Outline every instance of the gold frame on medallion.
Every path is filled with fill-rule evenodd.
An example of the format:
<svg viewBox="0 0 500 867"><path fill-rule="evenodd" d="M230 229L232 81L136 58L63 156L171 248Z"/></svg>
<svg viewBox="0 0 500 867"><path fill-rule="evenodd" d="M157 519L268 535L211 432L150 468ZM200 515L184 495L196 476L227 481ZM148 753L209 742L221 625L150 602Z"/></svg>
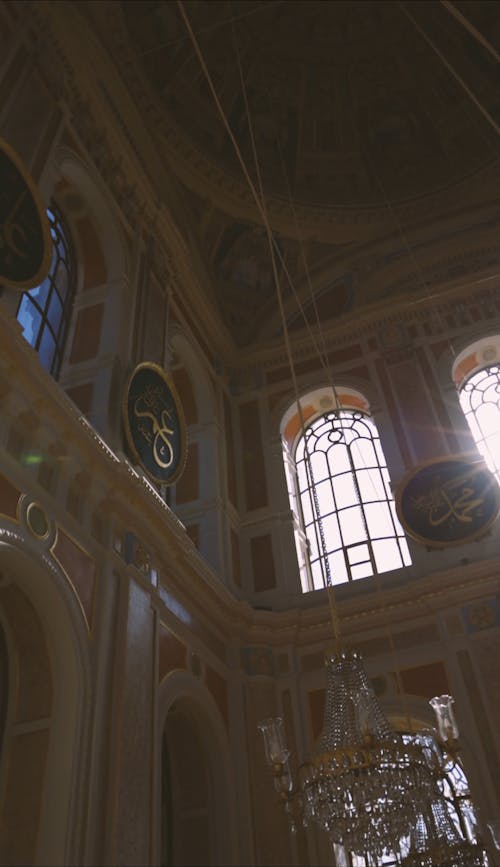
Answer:
<svg viewBox="0 0 500 867"><path fill-rule="evenodd" d="M128 378L122 401L122 415L127 445L136 463L141 467L148 477L158 484L170 486L176 482L184 470L187 458L187 431L184 413L180 398L172 378L159 364L152 362L141 362L134 369ZM167 481L157 477L144 465L135 447L128 419L128 399L131 383L137 372L142 369L152 370L161 377L171 393L179 419L181 443L181 453L177 470Z"/></svg>
<svg viewBox="0 0 500 867"><path fill-rule="evenodd" d="M402 495L411 480L423 470L432 465L447 462L465 463L489 470L484 460L469 453L457 455L445 455L431 459L410 470L405 474L397 487L394 495L397 515L406 533L414 540L429 547L436 548L454 547L474 541L482 537L496 520L500 507L500 488L496 484L496 511L480 529L462 539L449 541L437 541L421 536L412 529L404 517L401 506Z"/></svg>
<svg viewBox="0 0 500 867"><path fill-rule="evenodd" d="M46 210L43 204L36 184L19 156L14 150L4 139L0 137L0 148L14 164L21 175L29 190L35 204L41 224L44 248L44 253L41 265L35 275L28 280L22 281L10 281L0 273L0 281L6 288L24 292L38 286L45 278L49 271L52 254L52 240Z"/></svg>

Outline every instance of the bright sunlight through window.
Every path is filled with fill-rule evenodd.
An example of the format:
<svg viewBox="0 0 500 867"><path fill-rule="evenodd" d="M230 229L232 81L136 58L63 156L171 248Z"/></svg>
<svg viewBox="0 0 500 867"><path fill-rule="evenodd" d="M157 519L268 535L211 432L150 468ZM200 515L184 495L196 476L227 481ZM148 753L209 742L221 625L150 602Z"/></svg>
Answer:
<svg viewBox="0 0 500 867"><path fill-rule="evenodd" d="M484 368L471 376L462 387L459 394L460 403L479 451L489 468L496 476L500 483L500 365L494 365Z"/></svg>
<svg viewBox="0 0 500 867"><path fill-rule="evenodd" d="M324 559L326 553L333 583L337 584L400 568L412 564L404 532L397 517L385 459L376 427L369 416L358 410L341 409L324 414L312 423L298 442L295 454L296 486L310 574L309 590L325 587L326 581Z"/></svg>

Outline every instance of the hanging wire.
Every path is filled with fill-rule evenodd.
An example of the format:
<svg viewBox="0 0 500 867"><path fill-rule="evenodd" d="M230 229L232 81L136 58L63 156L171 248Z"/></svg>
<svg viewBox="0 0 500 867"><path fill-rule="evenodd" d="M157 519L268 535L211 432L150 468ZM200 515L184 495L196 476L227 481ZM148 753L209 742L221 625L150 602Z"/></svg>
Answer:
<svg viewBox="0 0 500 867"><path fill-rule="evenodd" d="M467 31L490 53L497 63L500 62L500 55L494 47L478 29L474 27L470 21L456 7L450 0L439 0L442 4L453 17L462 24Z"/></svg>
<svg viewBox="0 0 500 867"><path fill-rule="evenodd" d="M253 182L241 153L240 149L218 96L204 58L183 6L182 0L177 0L179 11L184 22L226 131L231 141L245 178L265 227L270 251L273 275L282 325L285 345L300 422L304 434L306 429L298 388L295 365L292 353L285 312L280 278L277 265L278 259L293 289L293 282L290 278L284 259L273 235L266 208L262 184L262 179L256 151L254 133L249 110L248 99L239 54L238 63L253 154L258 183L258 190ZM329 563L317 500L315 506L318 515L322 548L325 564L328 594L335 636L339 640L338 616L335 604ZM307 439L304 438L308 469L311 477L312 487L315 493L314 479L312 474L310 457L307 447ZM322 341L324 337L316 305L315 312L318 323L318 331ZM324 354L314 338L320 360L325 364ZM400 8L413 21L418 31L420 29L405 8L399 3ZM458 79L474 101L474 97L459 78ZM391 649L395 655L395 647L391 633ZM414 255L406 240L406 244L410 257ZM296 222L298 238L302 237ZM312 284L308 274L308 282L312 292ZM445 64L449 67L447 61L439 55ZM380 590L380 582L377 574L378 589ZM396 666L396 679L400 674ZM434 50L439 53L434 45L430 43ZM453 75L457 77L456 73L450 68ZM388 203L387 194L383 192ZM309 321L304 317L307 326ZM422 31L423 36L429 41Z"/></svg>
<svg viewBox="0 0 500 867"><path fill-rule="evenodd" d="M266 3L253 8L239 14L206 26L197 31L197 36L210 32L224 26L264 11L268 11L269 7L276 7L284 4L287 0L266 0ZM187 35L163 42L143 51L134 54L134 59L139 59L160 50L173 47L189 39L190 35Z"/></svg>
<svg viewBox="0 0 500 867"><path fill-rule="evenodd" d="M415 28L440 59L453 77L469 97L496 133L500 135L500 127L488 111L468 86L452 65L444 56L438 47L417 22L405 5L398 1L397 5L403 13L412 23Z"/></svg>
<svg viewBox="0 0 500 867"><path fill-rule="evenodd" d="M283 294L276 263L275 249L272 232L267 213L260 166L255 142L254 129L249 107L247 89L241 64L241 58L237 42L235 39L237 61L251 143L252 153L258 184L261 204L264 217L273 269L273 273L288 361L291 371L296 403L303 435L307 471L310 476L315 510L324 564L324 569L331 612L336 612L333 593L333 585L324 531L313 472L311 458L305 434L305 421L301 404L292 350L283 301ZM332 615L332 624L336 646L340 641L338 617Z"/></svg>

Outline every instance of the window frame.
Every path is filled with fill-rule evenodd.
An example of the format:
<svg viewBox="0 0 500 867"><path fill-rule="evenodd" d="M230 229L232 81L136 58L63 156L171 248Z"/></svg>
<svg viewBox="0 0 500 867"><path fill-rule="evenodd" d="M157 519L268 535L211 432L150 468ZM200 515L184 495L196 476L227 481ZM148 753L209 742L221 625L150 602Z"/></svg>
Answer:
<svg viewBox="0 0 500 867"><path fill-rule="evenodd" d="M490 449L489 442L495 436L500 439L500 361L493 361L472 371L457 387L459 403L464 417L466 421L473 441L477 450L500 484L500 458L495 450ZM483 419L478 419L478 413L481 406L496 404L496 412L498 419L496 427L485 431ZM480 404L474 406L474 394L481 394L482 398L490 388L498 389L496 402L482 399ZM494 372L496 376L496 383L492 382L487 389L478 388L482 382L487 381Z"/></svg>
<svg viewBox="0 0 500 867"><path fill-rule="evenodd" d="M55 202L51 201L47 213L53 247L50 268L45 280L37 286L23 293L20 299L16 313L16 319L23 328L23 336L39 356L42 365L57 381L61 370L76 290L76 261L72 237L66 220ZM39 320L31 339L24 334L23 319L28 312ZM50 364L45 363L42 352L42 343L47 333L53 345ZM64 293L58 283L62 269L64 269L66 286ZM39 297L45 295L41 303Z"/></svg>
<svg viewBox="0 0 500 867"><path fill-rule="evenodd" d="M330 573L334 584L342 584L410 566L412 562L406 535L397 515L388 467L377 426L371 414L363 409L341 405L316 414L307 420L304 430L299 433L291 449L285 448L284 458L287 474L290 480L289 489L292 511L295 503L296 524L295 533L300 568L306 578L304 592L322 588L328 583L329 577L325 571L321 530L325 518L334 516L340 532L341 544L334 549L327 548L329 562L332 554L343 555L345 574L341 580L335 580L334 571L329 563ZM350 419L350 429L360 421L370 433L369 437L362 437L358 434L352 439L368 439L377 462L371 467L356 466L351 450L351 444L346 444L349 461L349 470L328 476L332 493L332 506L326 515L323 509L319 521L315 512L311 491L313 486L307 464L306 450L302 446L302 455L298 454L305 437L310 439L314 430L327 422L344 417ZM341 528L339 513L355 507L360 510L365 537L345 543ZM358 498L352 507L337 507L334 489L335 479L342 475L348 475L351 479ZM391 525L391 532L376 537L371 530L366 508L368 504L385 504L387 526ZM378 485L384 489L384 496L370 501L361 495L359 473L368 469L378 474ZM382 554L374 550L373 543L382 543L386 539L396 543L400 564L381 569ZM369 555L362 560L353 560L349 553L353 553L363 545ZM301 488L300 475L300 464L303 464L308 481L307 487ZM312 521L306 518L303 498L308 497L307 509L313 516ZM369 564L370 569L363 574L354 574L364 570L355 569ZM318 489L318 481L313 471L314 488ZM368 472L367 479L373 484L373 477ZM315 535L315 540L310 540L311 530ZM321 575L321 584L318 579L318 567ZM311 557L311 547L316 550Z"/></svg>

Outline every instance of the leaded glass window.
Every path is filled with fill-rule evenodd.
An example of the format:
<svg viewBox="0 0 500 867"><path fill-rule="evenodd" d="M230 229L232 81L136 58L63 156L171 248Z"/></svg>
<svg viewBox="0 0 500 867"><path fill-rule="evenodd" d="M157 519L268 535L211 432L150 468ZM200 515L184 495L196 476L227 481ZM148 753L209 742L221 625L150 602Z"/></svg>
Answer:
<svg viewBox="0 0 500 867"><path fill-rule="evenodd" d="M47 212L53 245L52 259L48 276L41 284L22 295L16 317L23 329L23 336L37 352L43 365L56 379L59 374L75 289L75 270L71 239L63 217L53 202Z"/></svg>
<svg viewBox="0 0 500 867"><path fill-rule="evenodd" d="M489 468L500 482L500 367L497 363L477 371L471 376L460 389L459 397L460 403L479 451Z"/></svg>
<svg viewBox="0 0 500 867"><path fill-rule="evenodd" d="M370 416L359 410L339 409L322 415L310 424L298 442L295 453L296 481L302 528L306 538L310 576L310 589L318 589L326 585L325 552L332 581L336 584L365 577L410 565L411 560L404 532L397 517L387 466L376 427Z"/></svg>

